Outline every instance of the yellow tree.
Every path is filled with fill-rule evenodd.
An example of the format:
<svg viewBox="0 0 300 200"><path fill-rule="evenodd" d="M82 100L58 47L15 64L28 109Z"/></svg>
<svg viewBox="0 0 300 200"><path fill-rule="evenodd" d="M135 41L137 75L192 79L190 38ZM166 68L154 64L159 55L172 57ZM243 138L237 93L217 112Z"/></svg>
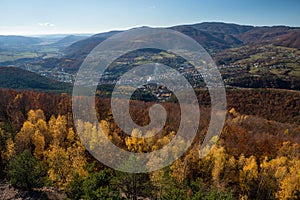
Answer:
<svg viewBox="0 0 300 200"><path fill-rule="evenodd" d="M176 183L182 186L186 173L187 164L186 160L178 159L170 166L170 177L174 179Z"/></svg>
<svg viewBox="0 0 300 200"><path fill-rule="evenodd" d="M70 128L68 132L68 136L67 137L70 145L69 146L67 149L68 154L72 164L73 172L73 173L77 173L79 175L83 177L85 177L88 175L86 169L87 161L85 153L85 148L84 146L76 135L72 128Z"/></svg>
<svg viewBox="0 0 300 200"><path fill-rule="evenodd" d="M29 121L25 121L19 133L17 133L15 141L16 143L15 148L16 146L16 151L18 154L22 152L26 149L32 150L32 136L34 135L35 129L34 125Z"/></svg>
<svg viewBox="0 0 300 200"><path fill-rule="evenodd" d="M49 168L48 174L50 179L56 184L59 188L64 189L69 182L73 180L75 174L78 174L83 177L87 176L86 166L87 162L85 152L85 148L77 137L72 128L70 128L66 137L68 139L64 143L69 145L67 147L63 147L59 145L59 140L58 140L52 144L46 154L47 161Z"/></svg>
<svg viewBox="0 0 300 200"><path fill-rule="evenodd" d="M240 180L240 188L242 197L247 198L248 198L250 194L250 190L252 186L254 186L256 179L257 181L258 175L258 167L255 156L251 156L248 158L246 158L242 155L241 155L238 162L239 162L240 170L239 178Z"/></svg>
<svg viewBox="0 0 300 200"><path fill-rule="evenodd" d="M32 138L34 146L35 146L34 152L34 156L39 160L42 160L43 158L43 156L45 148L45 140L43 134L38 130L36 130Z"/></svg>
<svg viewBox="0 0 300 200"><path fill-rule="evenodd" d="M234 156L231 156L227 155L226 159L226 163L225 163L223 175L224 187L227 188L234 186L238 186L239 181L239 177L236 175L240 173L239 172L237 166L237 161Z"/></svg>
<svg viewBox="0 0 300 200"><path fill-rule="evenodd" d="M49 165L48 175L51 181L61 189L64 189L69 181L71 181L73 177L72 174L72 167L71 169L72 164L69 158L68 152L63 148L57 145L51 145L49 149L46 154L47 161L48 167Z"/></svg>
<svg viewBox="0 0 300 200"><path fill-rule="evenodd" d="M275 194L279 188L279 185L282 180L287 172L287 158L283 156L281 156L274 159L270 160L266 157L261 161L260 168L259 176L258 195L262 198L268 199L272 198L275 198Z"/></svg>
<svg viewBox="0 0 300 200"><path fill-rule="evenodd" d="M53 144L60 146L59 145L65 146L66 145L62 143L64 143L67 136L67 131L68 133L67 126L67 121L65 116L63 116L59 115L56 119L53 115L51 118L49 122L48 121L49 126L49 130L50 132L53 136Z"/></svg>
<svg viewBox="0 0 300 200"><path fill-rule="evenodd" d="M281 200L298 199L300 198L300 160L298 159L291 159L293 160L289 160L288 169L288 173L285 173L285 175L280 183L280 190L276 193L276 197Z"/></svg>
<svg viewBox="0 0 300 200"><path fill-rule="evenodd" d="M4 159L8 161L11 160L16 153L15 150L15 144L11 138L9 138L6 142L6 150L3 154Z"/></svg>
<svg viewBox="0 0 300 200"><path fill-rule="evenodd" d="M53 138L50 132L49 131L48 126L46 121L42 119L40 119L33 125L35 126L35 130L37 130L44 136L45 144L45 148L47 148L52 140L53 140Z"/></svg>
<svg viewBox="0 0 300 200"><path fill-rule="evenodd" d="M138 129L133 129L131 135L131 137L127 137L125 141L126 146L129 151L134 152L138 152L140 153L148 150L146 148L147 146L144 138L141 138L142 134L142 132Z"/></svg>
<svg viewBox="0 0 300 200"><path fill-rule="evenodd" d="M224 147L220 147L216 145L212 150L211 152L213 159L213 165L212 174L212 178L217 188L221 188L220 176L224 169L226 160L226 153Z"/></svg>
<svg viewBox="0 0 300 200"><path fill-rule="evenodd" d="M34 152L34 154L39 161L40 159L41 161L43 152L46 146L45 135L47 139L48 144L50 141L50 136L48 132L48 128L46 123L44 114L42 110L36 110L38 111L30 110L28 113L28 118L24 123L19 133L17 133L15 141L16 143L15 148L16 146L16 152L19 153L23 152L26 148Z"/></svg>
<svg viewBox="0 0 300 200"><path fill-rule="evenodd" d="M40 109L39 109L35 111L34 110L30 110L27 115L28 115L27 121L31 122L33 124L37 123L40 119L45 121L46 119L42 110Z"/></svg>

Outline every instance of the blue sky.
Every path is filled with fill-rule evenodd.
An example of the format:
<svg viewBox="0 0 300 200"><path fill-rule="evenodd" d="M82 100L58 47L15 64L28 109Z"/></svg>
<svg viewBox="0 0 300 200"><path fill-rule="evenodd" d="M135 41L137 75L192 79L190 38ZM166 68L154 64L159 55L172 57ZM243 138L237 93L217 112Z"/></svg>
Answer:
<svg viewBox="0 0 300 200"><path fill-rule="evenodd" d="M109 0L105 1L99 0L0 0L0 34L20 34L18 35L65 33L94 33L120 29L126 29L145 25L154 27L169 26L180 24L188 24L209 21L218 21L242 24L259 25L279 25L300 26L300 0L194 0Z"/></svg>

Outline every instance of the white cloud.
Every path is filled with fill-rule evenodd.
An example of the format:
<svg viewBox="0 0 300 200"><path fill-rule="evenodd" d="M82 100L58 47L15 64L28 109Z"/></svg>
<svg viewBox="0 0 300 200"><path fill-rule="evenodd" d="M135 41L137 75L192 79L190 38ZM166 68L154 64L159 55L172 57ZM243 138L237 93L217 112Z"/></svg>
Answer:
<svg viewBox="0 0 300 200"><path fill-rule="evenodd" d="M147 8L151 9L156 9L156 6L154 5L152 5Z"/></svg>
<svg viewBox="0 0 300 200"><path fill-rule="evenodd" d="M38 23L39 26L48 27L54 27L55 25L51 23L47 22L43 22L45 23Z"/></svg>

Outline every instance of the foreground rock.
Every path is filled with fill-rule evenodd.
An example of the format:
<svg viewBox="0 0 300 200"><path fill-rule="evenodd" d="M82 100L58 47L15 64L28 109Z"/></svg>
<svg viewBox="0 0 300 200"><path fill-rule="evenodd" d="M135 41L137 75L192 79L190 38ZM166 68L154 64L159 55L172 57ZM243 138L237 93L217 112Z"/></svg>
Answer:
<svg viewBox="0 0 300 200"><path fill-rule="evenodd" d="M0 186L0 199L3 200L51 200L61 200L66 198L65 194L56 190L53 188L48 187L44 187L40 189L35 189L32 191L23 191L15 188L11 185L7 183L1 183Z"/></svg>

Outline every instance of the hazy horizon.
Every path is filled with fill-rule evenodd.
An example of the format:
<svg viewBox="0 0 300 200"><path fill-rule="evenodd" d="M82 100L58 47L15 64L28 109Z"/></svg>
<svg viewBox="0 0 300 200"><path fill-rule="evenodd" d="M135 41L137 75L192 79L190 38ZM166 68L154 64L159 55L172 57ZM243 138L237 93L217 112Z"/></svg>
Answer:
<svg viewBox="0 0 300 200"><path fill-rule="evenodd" d="M136 27L144 26L159 27L167 27L182 24L191 24L205 22L221 22L238 24L242 25L265 26L283 25L296 27L300 27L300 11L299 13L300 2L295 0L281 1L273 1L269 0L263 1L256 0L252 1L241 1L227 0L220 2L216 1L192 0L184 2L174 1L169 0L163 1L154 0L150 1L141 0L107 1L100 1L94 0L84 1L80 0L68 1L57 1L59 0L47 1L29 0L25 1L11 0L0 0L0 5L2 9L0 16L0 35L39 35L62 34L91 34L116 30L124 30Z"/></svg>
<svg viewBox="0 0 300 200"><path fill-rule="evenodd" d="M36 37L51 36L55 37L56 35L57 37L62 36L75 35L90 36L96 34L108 32L113 31L125 31L127 30L142 27L147 25L141 25L139 26L135 26L122 29L111 29L102 31L92 32L67 32L47 33L42 33L14 34L1 34L1 31L0 34L2 36L27 36ZM284 24L264 25L243 24L241 24L232 22L216 21L204 21L202 22L196 22L190 23L176 24L168 26L149 26L147 27L158 28L166 28L175 26L180 25L189 25L201 23L218 23L233 24L245 26L267 27L278 26L285 26L298 28L299 26L289 26Z"/></svg>

